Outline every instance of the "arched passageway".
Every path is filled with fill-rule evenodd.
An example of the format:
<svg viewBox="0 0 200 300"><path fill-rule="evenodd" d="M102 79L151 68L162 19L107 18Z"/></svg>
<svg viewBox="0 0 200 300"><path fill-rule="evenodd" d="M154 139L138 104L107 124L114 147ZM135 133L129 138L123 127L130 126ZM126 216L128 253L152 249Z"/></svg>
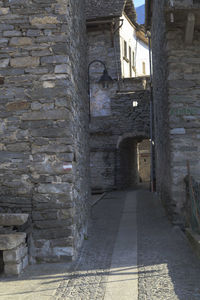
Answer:
<svg viewBox="0 0 200 300"><path fill-rule="evenodd" d="M116 184L119 189L132 188L136 187L140 183L149 183L150 179L150 143L149 139L133 137L127 137L120 141L118 145L116 159Z"/></svg>

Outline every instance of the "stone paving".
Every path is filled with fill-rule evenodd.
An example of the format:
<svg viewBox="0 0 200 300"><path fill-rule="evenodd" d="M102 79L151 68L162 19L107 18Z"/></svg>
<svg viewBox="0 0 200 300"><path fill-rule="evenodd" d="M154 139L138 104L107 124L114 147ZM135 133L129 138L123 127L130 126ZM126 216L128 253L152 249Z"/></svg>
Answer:
<svg viewBox="0 0 200 300"><path fill-rule="evenodd" d="M114 192L107 195L92 208L91 218L92 218L90 225L88 238L85 242L77 262L74 266L75 270L70 277L67 276L65 280L62 281L55 294L55 299L58 300L64 299L81 300L85 300L104 299L107 277L109 273L113 249L121 218L125 198L123 192Z"/></svg>
<svg viewBox="0 0 200 300"><path fill-rule="evenodd" d="M164 211L156 198L151 197L148 192L138 192L138 254L139 276L139 300L200 300L200 263L197 258L193 253L185 236L177 227L173 227L168 221Z"/></svg>
<svg viewBox="0 0 200 300"><path fill-rule="evenodd" d="M80 254L76 262L69 269L66 264L58 265L51 267L40 266L41 270L39 276L38 274L38 266L34 266L37 272L31 273L30 268L17 279L2 279L0 282L0 299L3 300L30 300L34 299L63 300L101 300L105 299L108 278L116 239L119 241L119 236L118 232L127 192L113 192L104 196L92 209L91 219L88 236L85 240ZM137 210L137 216L138 222L137 227L132 230L137 230L138 242L138 285L139 291L138 300L200 300L200 262L193 253L185 236L178 228L172 226L167 219L164 211L156 198L146 191L134 191L133 197L137 196L138 201ZM133 273L131 262L129 266L124 264L125 277L128 273L131 277ZM127 276L118 281L119 286L125 283ZM121 300L132 300L122 296ZM132 285L129 280L129 287Z"/></svg>

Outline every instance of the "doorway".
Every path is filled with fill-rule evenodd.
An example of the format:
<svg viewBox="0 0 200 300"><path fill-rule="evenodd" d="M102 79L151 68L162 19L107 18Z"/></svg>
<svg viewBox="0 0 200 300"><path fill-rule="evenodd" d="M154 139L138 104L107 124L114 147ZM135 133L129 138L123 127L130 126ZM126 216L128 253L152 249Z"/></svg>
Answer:
<svg viewBox="0 0 200 300"><path fill-rule="evenodd" d="M149 184L150 180L150 157L151 159L150 151L150 143L149 139L145 139L128 137L121 141L119 145L117 150L116 161L116 185L118 189L136 188L140 183Z"/></svg>

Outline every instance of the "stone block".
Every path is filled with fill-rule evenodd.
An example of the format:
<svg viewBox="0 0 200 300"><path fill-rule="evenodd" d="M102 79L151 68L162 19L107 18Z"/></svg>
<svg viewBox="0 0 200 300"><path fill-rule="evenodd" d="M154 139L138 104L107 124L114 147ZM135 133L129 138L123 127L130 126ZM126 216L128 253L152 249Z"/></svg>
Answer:
<svg viewBox="0 0 200 300"><path fill-rule="evenodd" d="M65 43L56 43L56 44L52 46L53 52L56 54L64 54L65 53L67 48L67 44Z"/></svg>
<svg viewBox="0 0 200 300"><path fill-rule="evenodd" d="M184 89L191 88L195 86L195 82L194 81L184 80L169 80L169 86L170 88L179 89Z"/></svg>
<svg viewBox="0 0 200 300"><path fill-rule="evenodd" d="M11 60L7 59L2 59L4 60L0 60L0 68L4 68L8 67L9 61Z"/></svg>
<svg viewBox="0 0 200 300"><path fill-rule="evenodd" d="M57 65L55 68L55 73L69 73L70 74L71 73L71 69L69 65L65 64L60 64L62 65Z"/></svg>
<svg viewBox="0 0 200 300"><path fill-rule="evenodd" d="M44 49L40 51L33 51L31 52L32 56L38 57L36 56L41 57L39 56L43 57L42 56L52 55L52 52L48 49Z"/></svg>
<svg viewBox="0 0 200 300"><path fill-rule="evenodd" d="M66 99L56 99L55 101L55 105L59 107L68 107L69 106L69 102L71 102Z"/></svg>
<svg viewBox="0 0 200 300"><path fill-rule="evenodd" d="M11 66L14 67L35 67L39 66L40 62L40 61L39 57L36 57L29 56L25 57L22 57L12 58L10 62Z"/></svg>
<svg viewBox="0 0 200 300"><path fill-rule="evenodd" d="M72 162L74 159L74 153L60 153L62 154L58 154L58 158L62 161L68 162Z"/></svg>
<svg viewBox="0 0 200 300"><path fill-rule="evenodd" d="M5 213L0 213L0 226L16 226L23 225L26 221L27 223L28 217L30 215L26 214L19 214L15 213L17 214Z"/></svg>
<svg viewBox="0 0 200 300"><path fill-rule="evenodd" d="M52 240L51 243L51 247L55 248L60 247L58 248L63 247L72 247L74 242L74 238L71 236L67 237L69 238L56 239Z"/></svg>
<svg viewBox="0 0 200 300"><path fill-rule="evenodd" d="M1 7L0 10L0 15L4 15L9 14L10 10L10 8L8 7L3 8L5 7Z"/></svg>
<svg viewBox="0 0 200 300"><path fill-rule="evenodd" d="M71 185L66 183L62 184L63 183L58 184L54 183L55 184L39 184L38 188L38 192L42 194L50 193L51 194L58 194L69 193L67 192L71 191Z"/></svg>
<svg viewBox="0 0 200 300"><path fill-rule="evenodd" d="M73 247L55 247L51 250L53 250L53 255L58 256L73 256L74 252L74 251Z"/></svg>
<svg viewBox="0 0 200 300"><path fill-rule="evenodd" d="M29 151L30 149L30 144L28 143L16 143L8 145L7 144L6 149L9 151L13 151L20 152Z"/></svg>
<svg viewBox="0 0 200 300"><path fill-rule="evenodd" d="M57 229L59 232L59 229L61 229L69 227L72 225L72 220L70 219L66 219L68 220L50 220L36 221L35 219L34 224L35 229L50 229L48 230L54 229L52 230Z"/></svg>
<svg viewBox="0 0 200 300"><path fill-rule="evenodd" d="M43 88L54 88L55 86L55 82L51 81L44 81L43 84Z"/></svg>
<svg viewBox="0 0 200 300"><path fill-rule="evenodd" d="M38 153L44 153L42 152L51 153L64 153L70 151L69 149L69 145L59 144L50 144L46 145L42 145L44 146L36 145L38 146L34 145L32 147L32 152L33 154ZM72 161L70 160L71 156L67 156L67 158L70 159L66 161ZM45 168L39 167L39 171L40 170ZM37 168L38 170L38 167Z"/></svg>
<svg viewBox="0 0 200 300"><path fill-rule="evenodd" d="M181 135L186 133L185 130L185 128L175 128L169 131L171 132L169 133L174 134L181 134Z"/></svg>
<svg viewBox="0 0 200 300"><path fill-rule="evenodd" d="M26 110L30 107L30 103L28 102L22 101L24 102L12 102L7 104L6 107L7 111L15 111L22 110Z"/></svg>
<svg viewBox="0 0 200 300"><path fill-rule="evenodd" d="M22 260L23 271L26 267L27 267L29 263L28 256L27 254Z"/></svg>
<svg viewBox="0 0 200 300"><path fill-rule="evenodd" d="M13 37L12 39L11 37L10 44L12 46L20 46L31 45L32 43L32 39L28 37Z"/></svg>
<svg viewBox="0 0 200 300"><path fill-rule="evenodd" d="M21 262L17 264L5 264L4 269L4 271L7 276L18 275L20 274L23 268L23 263Z"/></svg>
<svg viewBox="0 0 200 300"><path fill-rule="evenodd" d="M0 46L2 47L7 45L8 41L8 39L2 38L0 40Z"/></svg>
<svg viewBox="0 0 200 300"><path fill-rule="evenodd" d="M74 209L61 209L57 212L57 216L59 220L64 220L74 217L75 213Z"/></svg>
<svg viewBox="0 0 200 300"><path fill-rule="evenodd" d="M28 113L23 114L22 119L23 120L58 120L66 120L70 119L70 115L69 110L65 109L63 109L61 110L43 111L36 111Z"/></svg>
<svg viewBox="0 0 200 300"><path fill-rule="evenodd" d="M28 249L27 248L24 244L19 245L16 249L12 250L3 251L3 259L4 263L17 263L21 262L22 258L25 258L23 257L27 256Z"/></svg>
<svg viewBox="0 0 200 300"><path fill-rule="evenodd" d="M53 56L46 56L41 58L41 63L42 65L47 64L64 64L69 62L69 57L65 55L57 55Z"/></svg>
<svg viewBox="0 0 200 300"><path fill-rule="evenodd" d="M31 25L37 26L40 25L52 24L56 24L60 23L56 16L45 16L41 17L31 17L30 20Z"/></svg>
<svg viewBox="0 0 200 300"><path fill-rule="evenodd" d="M41 35L41 31L36 29L37 30L33 29L28 29L27 32L27 36L30 37L28 36L33 37L40 36Z"/></svg>
<svg viewBox="0 0 200 300"><path fill-rule="evenodd" d="M9 250L15 248L21 244L25 242L26 234L21 232L19 233L7 234L0 234L0 250Z"/></svg>
<svg viewBox="0 0 200 300"><path fill-rule="evenodd" d="M13 30L14 28L14 26L7 24L0 24L0 31Z"/></svg>
<svg viewBox="0 0 200 300"><path fill-rule="evenodd" d="M66 238L67 236L72 235L72 229L70 228L57 228L55 229L52 228L48 229L43 229L35 230L33 233L33 238L36 239L48 239L46 240L52 239L50 240L55 239Z"/></svg>
<svg viewBox="0 0 200 300"><path fill-rule="evenodd" d="M37 68L27 68L25 69L25 73L26 73L37 74L35 75L40 74L44 74L48 73L48 68L42 67L41 68L39 67Z"/></svg>
<svg viewBox="0 0 200 300"><path fill-rule="evenodd" d="M66 130L66 129L61 128L57 128L47 127L49 128L44 128L34 129L31 133L32 136L38 137L42 136L43 137L67 137L69 135L67 131Z"/></svg>
<svg viewBox="0 0 200 300"><path fill-rule="evenodd" d="M4 31L3 34L4 37L17 37L22 35L22 32L20 31L14 30L10 30L12 31Z"/></svg>

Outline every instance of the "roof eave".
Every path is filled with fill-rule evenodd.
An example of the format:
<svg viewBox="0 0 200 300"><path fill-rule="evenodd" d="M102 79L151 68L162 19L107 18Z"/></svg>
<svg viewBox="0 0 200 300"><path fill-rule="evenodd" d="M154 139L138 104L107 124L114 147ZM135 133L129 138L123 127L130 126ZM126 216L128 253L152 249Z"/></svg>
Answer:
<svg viewBox="0 0 200 300"><path fill-rule="evenodd" d="M153 0L145 0L145 26L146 30L149 30L151 27L152 12Z"/></svg>
<svg viewBox="0 0 200 300"><path fill-rule="evenodd" d="M119 15L113 15L111 16L101 17L95 18L97 17L91 18L87 18L86 20L86 24L89 24L91 22L98 22L105 21L112 22L113 19L116 19L122 17Z"/></svg>

